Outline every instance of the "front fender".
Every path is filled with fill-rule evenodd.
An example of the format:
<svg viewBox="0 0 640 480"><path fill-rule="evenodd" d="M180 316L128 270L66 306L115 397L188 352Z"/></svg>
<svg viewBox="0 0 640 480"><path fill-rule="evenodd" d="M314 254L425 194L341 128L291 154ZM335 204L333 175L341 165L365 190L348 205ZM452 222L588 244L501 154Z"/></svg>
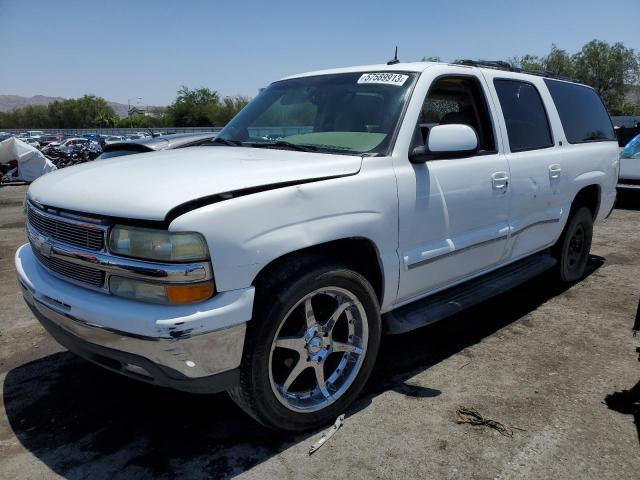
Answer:
<svg viewBox="0 0 640 480"><path fill-rule="evenodd" d="M384 299L394 300L397 293L398 266L397 245L398 238L397 199L395 177L387 159L370 158L357 175L271 190L228 200L199 208L181 215L170 224L170 230L187 230L201 232L207 240L211 254L217 291L236 290L250 286L262 268L283 255L308 247L340 239L358 237L369 239L379 252L385 280Z"/></svg>

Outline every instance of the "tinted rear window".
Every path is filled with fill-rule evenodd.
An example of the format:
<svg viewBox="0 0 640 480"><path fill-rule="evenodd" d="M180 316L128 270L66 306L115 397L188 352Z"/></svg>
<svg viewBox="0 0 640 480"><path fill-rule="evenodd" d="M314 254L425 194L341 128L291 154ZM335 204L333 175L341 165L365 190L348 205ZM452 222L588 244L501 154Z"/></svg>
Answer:
<svg viewBox="0 0 640 480"><path fill-rule="evenodd" d="M494 83L504 117L511 151L513 152L543 148L552 146L553 142L546 112L541 98L535 86L526 82L503 79L495 79Z"/></svg>
<svg viewBox="0 0 640 480"><path fill-rule="evenodd" d="M615 141L616 138L611 121L601 98L593 89L585 86L560 81L544 79L558 111L567 140L571 144L599 141Z"/></svg>

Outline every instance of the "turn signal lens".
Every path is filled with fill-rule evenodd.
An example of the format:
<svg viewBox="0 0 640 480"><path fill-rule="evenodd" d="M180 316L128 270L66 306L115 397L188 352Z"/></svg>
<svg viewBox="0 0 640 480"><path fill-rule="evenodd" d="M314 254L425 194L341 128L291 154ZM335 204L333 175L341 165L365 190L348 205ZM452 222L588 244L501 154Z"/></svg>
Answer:
<svg viewBox="0 0 640 480"><path fill-rule="evenodd" d="M205 282L205 283L165 286L166 295L170 303L173 304L190 303L205 300L211 297L214 293L213 282Z"/></svg>
<svg viewBox="0 0 640 480"><path fill-rule="evenodd" d="M213 282L206 282L190 284L174 284L168 285L156 283L152 283L120 277L112 276L109 283L111 293L118 296L135 300L152 303L167 304L178 304L191 303L205 300L211 297L214 293L215 288Z"/></svg>

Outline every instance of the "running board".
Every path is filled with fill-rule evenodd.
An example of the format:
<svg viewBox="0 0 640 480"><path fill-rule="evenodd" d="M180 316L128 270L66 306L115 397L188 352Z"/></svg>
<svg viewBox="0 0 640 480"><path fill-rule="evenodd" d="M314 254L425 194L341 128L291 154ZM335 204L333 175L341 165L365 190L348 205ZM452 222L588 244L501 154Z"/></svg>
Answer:
<svg viewBox="0 0 640 480"><path fill-rule="evenodd" d="M401 334L424 326L448 317L476 304L519 285L553 267L557 263L548 250L520 260L494 271L416 301L387 313L383 317L383 327L386 334Z"/></svg>

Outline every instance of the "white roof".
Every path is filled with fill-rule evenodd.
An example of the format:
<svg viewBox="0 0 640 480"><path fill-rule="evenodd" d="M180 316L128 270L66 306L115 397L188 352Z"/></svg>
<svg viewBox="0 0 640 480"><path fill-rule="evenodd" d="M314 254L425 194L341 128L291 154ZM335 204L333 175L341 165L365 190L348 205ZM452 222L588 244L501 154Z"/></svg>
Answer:
<svg viewBox="0 0 640 480"><path fill-rule="evenodd" d="M346 73L363 72L377 72L392 71L396 72L400 71L413 72L421 72L432 66L444 66L462 69L471 69L488 71L493 72L499 71L514 78L520 77L537 78L549 78L570 83L579 83L564 79L549 77L543 77L530 73L496 69L488 67L464 65L442 62L403 62L390 65L382 64L355 66L329 69L307 72L293 75L282 78L282 80L312 76Z"/></svg>
<svg viewBox="0 0 640 480"><path fill-rule="evenodd" d="M281 80L311 76L344 73L378 71L398 71L419 72L423 71L431 65L434 65L434 62L407 62L405 63L399 63L391 65L383 64L379 64L358 66L346 67L322 70L314 71L288 76Z"/></svg>

